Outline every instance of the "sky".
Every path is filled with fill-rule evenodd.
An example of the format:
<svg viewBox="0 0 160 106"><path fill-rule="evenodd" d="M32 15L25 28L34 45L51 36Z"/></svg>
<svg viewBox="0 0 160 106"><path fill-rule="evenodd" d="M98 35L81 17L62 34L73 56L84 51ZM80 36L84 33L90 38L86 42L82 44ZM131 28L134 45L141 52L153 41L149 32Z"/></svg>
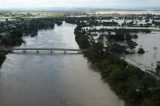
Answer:
<svg viewBox="0 0 160 106"><path fill-rule="evenodd" d="M38 8L55 7L62 7L66 8L77 7L84 7L101 8L160 8L160 0L0 0L0 8Z"/></svg>

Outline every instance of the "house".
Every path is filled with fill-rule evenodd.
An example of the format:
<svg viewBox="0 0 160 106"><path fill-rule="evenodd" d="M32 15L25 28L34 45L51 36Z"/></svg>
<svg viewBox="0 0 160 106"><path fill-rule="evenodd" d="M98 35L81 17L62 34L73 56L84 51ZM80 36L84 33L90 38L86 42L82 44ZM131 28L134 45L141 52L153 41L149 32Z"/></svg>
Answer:
<svg viewBox="0 0 160 106"><path fill-rule="evenodd" d="M128 48L127 47L126 52L129 54L135 54L137 52L135 50Z"/></svg>

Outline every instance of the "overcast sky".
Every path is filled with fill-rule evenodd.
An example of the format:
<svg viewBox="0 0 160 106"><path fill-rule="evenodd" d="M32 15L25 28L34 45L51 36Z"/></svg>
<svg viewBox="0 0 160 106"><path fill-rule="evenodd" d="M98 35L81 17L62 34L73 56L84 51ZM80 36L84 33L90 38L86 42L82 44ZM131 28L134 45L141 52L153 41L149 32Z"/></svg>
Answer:
<svg viewBox="0 0 160 106"><path fill-rule="evenodd" d="M160 0L0 0L0 8L33 8L50 7L86 7L103 8L155 8L160 7Z"/></svg>

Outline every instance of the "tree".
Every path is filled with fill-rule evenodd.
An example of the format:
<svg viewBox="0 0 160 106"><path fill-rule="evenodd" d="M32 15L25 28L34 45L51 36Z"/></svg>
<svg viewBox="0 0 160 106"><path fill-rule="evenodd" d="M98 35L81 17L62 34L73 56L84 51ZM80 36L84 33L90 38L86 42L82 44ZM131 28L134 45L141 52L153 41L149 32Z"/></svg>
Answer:
<svg viewBox="0 0 160 106"><path fill-rule="evenodd" d="M139 48L138 53L140 54L144 54L145 52L143 48Z"/></svg>

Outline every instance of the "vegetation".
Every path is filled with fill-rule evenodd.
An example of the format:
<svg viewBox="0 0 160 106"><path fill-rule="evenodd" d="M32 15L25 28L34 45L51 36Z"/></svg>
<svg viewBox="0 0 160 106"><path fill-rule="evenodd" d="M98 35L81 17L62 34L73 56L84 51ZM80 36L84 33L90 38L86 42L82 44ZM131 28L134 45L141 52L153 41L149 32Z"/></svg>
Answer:
<svg viewBox="0 0 160 106"><path fill-rule="evenodd" d="M132 37L130 34L126 34L126 33L117 31L114 35L109 32L108 35L103 35L109 39L110 44L105 49L104 46L103 40L98 40L98 42L95 42L90 35L91 35L88 30L84 30L83 28L79 27L78 29L78 26L75 30L76 40L80 47L80 48L85 49L83 48L88 48L86 52L84 54L90 61L98 70L101 74L103 79L110 84L111 87L116 93L118 95L124 100L125 100L127 106L159 106L160 104L160 82L148 74L144 73L141 69L135 67L129 64L122 59L120 58L122 53L125 51L126 47L114 42L121 41L126 41L129 46L133 48L136 44L132 41ZM85 43L80 43L82 39L81 37L83 37L83 41L85 41ZM145 51L140 50L140 54L141 53ZM137 38L136 34L135 37L133 38ZM83 45L87 44L87 46Z"/></svg>
<svg viewBox="0 0 160 106"><path fill-rule="evenodd" d="M4 54L0 53L0 68L1 66L4 61L6 57Z"/></svg>
<svg viewBox="0 0 160 106"><path fill-rule="evenodd" d="M159 70L160 70L160 66L158 65L156 69Z"/></svg>
<svg viewBox="0 0 160 106"><path fill-rule="evenodd" d="M140 54L144 54L145 52L143 48L139 48L138 53Z"/></svg>
<svg viewBox="0 0 160 106"><path fill-rule="evenodd" d="M89 37L85 35L85 32L81 31L81 27L77 27L74 32L76 36L75 38L80 47L80 48L85 49L86 49L91 46L91 43L89 41Z"/></svg>
<svg viewBox="0 0 160 106"><path fill-rule="evenodd" d="M65 15L61 12L60 14L60 12L46 11L35 11L37 12L33 11L18 11L18 9L15 13L15 11L0 11L0 17L10 18L14 19L27 18L38 18L53 17L61 17Z"/></svg>
<svg viewBox="0 0 160 106"><path fill-rule="evenodd" d="M127 28L129 29L121 28L117 29L119 28L112 29L102 28L100 29L89 29L88 33L89 32L117 32L130 33L151 33L151 30L149 29L131 29Z"/></svg>
<svg viewBox="0 0 160 106"><path fill-rule="evenodd" d="M160 100L159 102L160 96L160 87L159 82L149 75L143 72L138 68L134 67L135 66L130 65L123 60L120 59L119 55L112 52L108 51L108 49L103 50L103 47L101 43L96 43L95 45L91 46L85 54L85 55L92 63L92 64L96 65L98 69L102 76L102 78L110 84L112 89L122 98L123 98L128 106L159 106L160 104Z"/></svg>

